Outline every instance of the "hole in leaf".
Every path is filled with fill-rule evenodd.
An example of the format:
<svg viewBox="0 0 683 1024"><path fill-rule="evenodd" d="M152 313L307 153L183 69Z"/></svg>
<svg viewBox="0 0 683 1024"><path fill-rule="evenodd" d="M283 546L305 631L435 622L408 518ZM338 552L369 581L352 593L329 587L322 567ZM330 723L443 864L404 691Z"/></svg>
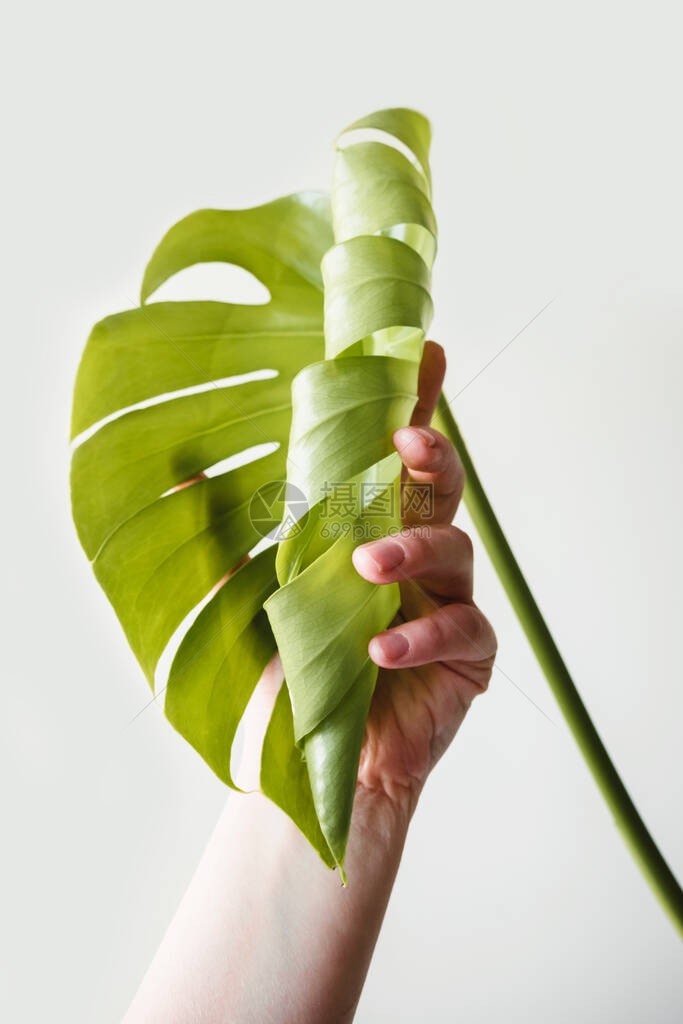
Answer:
<svg viewBox="0 0 683 1024"><path fill-rule="evenodd" d="M280 447L278 442L266 442L243 450L216 463L202 471L206 477L216 477L240 467L246 465L274 452ZM173 487L160 496L165 497L177 489Z"/></svg>
<svg viewBox="0 0 683 1024"><path fill-rule="evenodd" d="M196 263L175 274L154 292L154 302L175 301L217 301L253 305L262 305L268 303L271 297L269 291L255 275L237 265L223 262Z"/></svg>
<svg viewBox="0 0 683 1024"><path fill-rule="evenodd" d="M165 692L172 662L183 639L195 620L225 580L222 580L211 588L207 594L190 610L171 636L158 661L155 672L155 702L163 706L162 696ZM280 447L278 443L271 442L253 446L215 464L204 471L208 477L215 477L238 467L255 461L273 452ZM249 551L250 557L276 542L265 538ZM172 488L161 497L172 493L177 488ZM235 567L228 566L226 572Z"/></svg>
<svg viewBox="0 0 683 1024"><path fill-rule="evenodd" d="M218 379L201 384L151 397L118 410L94 424L75 437L71 443L72 452L104 426L128 413L179 398L201 393L214 389L221 389L231 387L251 381L271 379L278 376L278 371L270 368L265 368L238 375Z"/></svg>
<svg viewBox="0 0 683 1024"><path fill-rule="evenodd" d="M195 607L191 609L173 633L160 657L155 670L154 681L154 702L163 710L171 666L179 647L190 628L200 613L214 595L216 589L214 586Z"/></svg>

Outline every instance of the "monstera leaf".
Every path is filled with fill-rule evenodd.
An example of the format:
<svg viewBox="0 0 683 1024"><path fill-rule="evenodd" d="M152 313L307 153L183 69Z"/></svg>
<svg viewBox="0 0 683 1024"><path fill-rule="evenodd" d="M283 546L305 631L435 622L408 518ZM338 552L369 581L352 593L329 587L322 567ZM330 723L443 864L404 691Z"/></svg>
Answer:
<svg viewBox="0 0 683 1024"><path fill-rule="evenodd" d="M71 435L91 434L75 448L71 469L72 507L79 538L152 687L158 660L177 629L204 598L263 539L250 517L250 502L257 491L267 505L276 499L284 476L291 414L291 381L301 368L323 357L323 300L320 261L333 241L328 198L307 192L244 211L205 210L187 217L168 232L148 264L142 288L143 303L170 276L195 263L221 261L244 267L268 288L271 301L258 307L211 302L152 303L103 320L92 330L77 374ZM250 559L221 586L187 629L165 682L165 715L231 787L230 756L236 729L261 673L276 648L262 603L277 587L273 548ZM277 702L266 745L268 788L322 853L326 851L313 808L304 764L293 746L290 706L285 691ZM235 455L268 444L277 450L179 490L173 489ZM232 382L226 380L259 370L273 371L267 379ZM284 771L271 773L271 763L280 760Z"/></svg>
<svg viewBox="0 0 683 1024"><path fill-rule="evenodd" d="M398 460L390 440L395 429L409 421L416 399L418 362L432 309L428 288L435 243L428 168L429 125L419 113L389 110L351 126L387 132L413 152L413 160L385 142L358 140L337 151L334 187L334 236L328 200L320 195L293 196L247 211L201 211L180 222L165 236L148 265L142 287L143 304L171 275L194 263L222 261L242 266L269 288L270 303L255 307L203 302L148 304L98 323L88 341L76 381L72 434L91 433L75 450L72 467L73 511L79 537L151 685L159 658L177 629L205 597L262 540L253 515L255 494L268 507L278 500L284 478L309 507L304 528L299 520L276 552L271 547L249 560L219 588L185 631L165 685L165 714L229 786L232 740L256 684L278 641L286 679L265 738L262 759L263 790L289 812L328 863L343 865L363 731L377 671L366 650L371 636L388 625L398 607L398 587L377 588L357 576L349 557L366 521L383 533L399 526ZM276 451L178 490L180 484L265 441L277 445ZM340 515L325 493L330 486L351 485L370 498ZM229 384L225 379L258 370L276 371L270 378Z"/></svg>
<svg viewBox="0 0 683 1024"><path fill-rule="evenodd" d="M77 534L152 687L159 659L177 630L185 630L166 681L156 680L167 717L227 785L235 787L229 764L236 730L266 664L278 648L286 675L264 737L260 788L292 818L329 867L343 866L363 732L377 671L367 654L368 639L388 625L399 606L396 586L375 587L357 576L350 561L354 545L400 526L399 461L390 442L394 429L408 422L415 402L418 364L432 311L429 276L437 248L429 165L430 125L419 113L401 108L376 112L350 126L338 140L331 197L302 192L247 211L201 210L168 231L143 275L141 307L100 321L90 334L77 375L73 409L72 505ZM683 931L683 893L643 823L605 750L489 503L451 411L442 395L435 422L457 448L467 472L465 502L572 733L638 865L679 930ZM210 302L147 303L157 287L190 264L216 261L240 265L265 284L271 300L262 307ZM262 549L263 529L282 514L279 544Z"/></svg>

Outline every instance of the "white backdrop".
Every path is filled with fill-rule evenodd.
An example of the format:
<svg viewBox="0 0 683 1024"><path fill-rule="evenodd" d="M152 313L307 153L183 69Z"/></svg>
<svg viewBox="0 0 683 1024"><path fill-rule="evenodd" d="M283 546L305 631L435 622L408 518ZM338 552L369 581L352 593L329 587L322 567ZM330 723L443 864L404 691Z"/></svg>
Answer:
<svg viewBox="0 0 683 1024"><path fill-rule="evenodd" d="M94 320L135 304L145 260L170 223L199 206L248 206L303 187L328 187L334 134L353 118L381 106L407 104L423 110L434 122L435 204L440 226L433 334L449 351L448 393L455 396L551 298L554 303L454 400L454 408L500 518L612 754L653 833L679 876L683 876L681 635L683 550L680 531L683 338L683 237L680 37L674 4L421 3L159 4L122 2L106 7L68 2L18 7L3 43L4 159L3 439L5 443L3 521L2 879L3 1021L113 1022L119 1019L166 926L226 797L222 786L152 705L145 682L79 548L69 518L67 487L70 391L82 346ZM420 805L357 1019L361 1022L675 1022L683 1015L681 946L622 845L481 549L477 545L477 597L500 636L499 671L435 773ZM241 298L234 278L188 272L165 290L167 297Z"/></svg>

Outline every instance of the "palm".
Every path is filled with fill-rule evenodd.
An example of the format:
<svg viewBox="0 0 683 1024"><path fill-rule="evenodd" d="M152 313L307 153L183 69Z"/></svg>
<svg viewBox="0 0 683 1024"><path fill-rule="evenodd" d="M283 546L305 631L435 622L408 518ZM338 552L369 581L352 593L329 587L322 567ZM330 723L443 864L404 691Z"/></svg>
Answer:
<svg viewBox="0 0 683 1024"><path fill-rule="evenodd" d="M474 697L485 687L491 672L494 657L483 657L476 661L456 661L438 662L401 669L380 669L366 728L359 770L359 783L370 790L410 789L418 792L430 771L453 739ZM412 618L422 608L424 614L432 610L437 599L426 593L416 594L417 586L409 582L401 585L403 601L401 619L408 610Z"/></svg>

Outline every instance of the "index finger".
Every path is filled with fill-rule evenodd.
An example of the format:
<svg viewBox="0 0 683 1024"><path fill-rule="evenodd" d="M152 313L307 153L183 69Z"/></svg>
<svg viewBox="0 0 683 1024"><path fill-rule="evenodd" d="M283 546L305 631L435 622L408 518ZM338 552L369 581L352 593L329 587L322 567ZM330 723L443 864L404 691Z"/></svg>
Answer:
<svg viewBox="0 0 683 1024"><path fill-rule="evenodd" d="M443 348L434 341L426 341L424 347L418 375L418 398L410 422L410 426L429 426L442 388L446 367L446 360Z"/></svg>
<svg viewBox="0 0 683 1024"><path fill-rule="evenodd" d="M465 476L462 464L454 448L447 438L429 426L442 388L446 365L445 353L442 347L433 341L426 341L418 375L418 399L411 418L411 426L395 431L394 442L404 465L402 477L402 510L404 522L410 526L430 523L447 524L452 522L463 491Z"/></svg>

